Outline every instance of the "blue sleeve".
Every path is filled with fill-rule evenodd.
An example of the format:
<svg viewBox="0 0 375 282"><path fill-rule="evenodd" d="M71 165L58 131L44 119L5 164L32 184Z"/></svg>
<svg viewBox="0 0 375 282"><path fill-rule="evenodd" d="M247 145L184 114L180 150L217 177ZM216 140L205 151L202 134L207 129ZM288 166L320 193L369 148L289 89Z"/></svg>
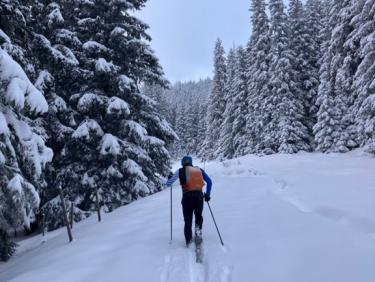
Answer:
<svg viewBox="0 0 375 282"><path fill-rule="evenodd" d="M164 184L167 186L172 186L175 181L179 178L179 170L177 170L169 180L168 178L168 181Z"/></svg>
<svg viewBox="0 0 375 282"><path fill-rule="evenodd" d="M210 178L202 168L201 170L203 175L204 181L205 181L207 185L206 192L207 195L210 196L212 185L212 180Z"/></svg>

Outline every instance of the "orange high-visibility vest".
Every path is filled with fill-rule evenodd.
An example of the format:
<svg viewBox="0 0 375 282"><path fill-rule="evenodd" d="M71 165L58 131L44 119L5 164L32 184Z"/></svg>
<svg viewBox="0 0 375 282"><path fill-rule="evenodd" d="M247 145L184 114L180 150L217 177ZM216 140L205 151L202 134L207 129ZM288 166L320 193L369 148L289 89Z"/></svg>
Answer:
<svg viewBox="0 0 375 282"><path fill-rule="evenodd" d="M197 167L187 166L184 168L185 170L186 183L181 183L182 189L183 187L184 192L197 191L202 191L205 184L204 182L203 175L201 169Z"/></svg>

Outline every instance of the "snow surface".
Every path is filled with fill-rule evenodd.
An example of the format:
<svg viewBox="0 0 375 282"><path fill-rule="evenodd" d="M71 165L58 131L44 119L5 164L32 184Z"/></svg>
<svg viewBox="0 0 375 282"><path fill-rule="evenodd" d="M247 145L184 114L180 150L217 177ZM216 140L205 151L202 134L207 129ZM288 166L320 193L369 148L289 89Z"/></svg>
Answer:
<svg viewBox="0 0 375 282"><path fill-rule="evenodd" d="M375 158L356 152L342 155L337 154L327 155L318 154L278 155L264 157L248 156L225 162L214 162L201 165L214 180L211 205L224 240L225 246L221 246L206 204L204 212L204 261L201 265L195 263L194 252L184 246L180 188L176 185L173 190L173 241L169 243L169 189L138 201L105 215L100 224L94 216L73 227L74 240L71 244L67 243L66 231L62 229L48 233L44 239L39 236L22 241L17 255L7 263L0 264L0 281L22 282L61 281L125 281L198 282L202 281L221 282L373 282L375 278L374 258L375 254Z"/></svg>

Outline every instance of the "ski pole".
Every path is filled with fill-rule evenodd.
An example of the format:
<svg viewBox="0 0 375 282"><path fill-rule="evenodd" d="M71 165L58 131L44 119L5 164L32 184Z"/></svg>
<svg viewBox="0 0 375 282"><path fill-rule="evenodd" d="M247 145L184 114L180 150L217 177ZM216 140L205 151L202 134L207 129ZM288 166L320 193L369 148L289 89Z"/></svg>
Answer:
<svg viewBox="0 0 375 282"><path fill-rule="evenodd" d="M172 211L173 213L172 204L172 185L170 185L170 242L172 242L173 235L172 231L173 233L172 228L172 218L173 216Z"/></svg>
<svg viewBox="0 0 375 282"><path fill-rule="evenodd" d="M221 242L222 246L224 246L224 244L220 233L218 227L216 223L216 220L215 219L211 208L209 202L207 202L209 209L215 225L217 231Z"/></svg>

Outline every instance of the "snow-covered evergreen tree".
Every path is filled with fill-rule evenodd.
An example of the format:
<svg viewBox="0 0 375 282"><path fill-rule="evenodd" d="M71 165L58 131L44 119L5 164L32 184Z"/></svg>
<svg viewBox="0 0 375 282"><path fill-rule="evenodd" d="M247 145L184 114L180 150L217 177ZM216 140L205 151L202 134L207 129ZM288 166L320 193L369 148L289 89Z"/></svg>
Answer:
<svg viewBox="0 0 375 282"><path fill-rule="evenodd" d="M197 148L197 152L196 154L200 157L204 155L204 146L205 138L207 131L207 125L206 121L207 117L207 110L208 104L207 106L207 101L205 101L199 105L199 111L198 116L199 114L198 127L198 137L197 143L198 141ZM208 87L206 93L210 93L211 91Z"/></svg>
<svg viewBox="0 0 375 282"><path fill-rule="evenodd" d="M233 124L235 117L235 111L236 105L234 100L237 93L236 84L236 73L238 64L237 63L238 58L236 49L234 46L228 53L227 60L226 73L227 73L226 77L224 97L225 103L225 109L223 115L224 119L222 125L221 123L220 137L215 154L218 158L223 159L229 159L233 157L234 153L233 140L235 132L233 130Z"/></svg>
<svg viewBox="0 0 375 282"><path fill-rule="evenodd" d="M0 246L0 259L7 260L14 251L15 245L10 241L7 233L11 228L17 229L22 227L29 228L32 221L34 221L39 207L40 198L37 191L46 185L44 178L44 167L52 158L52 150L46 147L43 133L38 116L48 110L48 105L42 94L34 86L25 72L34 75L34 69L25 47L30 36L30 32L27 23L29 16L30 9L24 2L14 1L0 1Z"/></svg>
<svg viewBox="0 0 375 282"><path fill-rule="evenodd" d="M317 124L314 126L315 140L317 144L317 149L326 152L345 152L357 146L356 129L354 125L354 116L352 112L356 98L353 94L353 78L358 67L357 56L358 49L357 44L358 38L352 38L353 23L352 21L359 12L358 6L352 1L348 0L342 1L333 0L328 3L330 8L326 24L325 29L328 38L325 44L320 73L320 83L317 102L319 107Z"/></svg>
<svg viewBox="0 0 375 282"><path fill-rule="evenodd" d="M168 115L169 113L166 106L167 100L166 90L163 86L156 84L145 84L147 85L143 85L141 89L141 93L149 97L155 101L155 107L158 113L159 113L164 117L168 119Z"/></svg>
<svg viewBox="0 0 375 282"><path fill-rule="evenodd" d="M205 138L206 130L206 122L207 100L211 90L212 79L204 79L199 81L178 82L172 85L170 89L165 91L162 95L164 98L163 108L161 111L166 112L167 119L172 126L179 138L169 149L173 157L177 159L184 155L189 154L196 156L201 156L201 152Z"/></svg>
<svg viewBox="0 0 375 282"><path fill-rule="evenodd" d="M289 48L293 55L290 59L292 68L290 72L294 88L293 92L295 101L303 105L303 111L298 113L303 116L298 119L303 125L306 131L303 138L307 144L303 150L309 149L313 139L312 128L315 122L314 117L314 105L316 100L318 81L316 78L318 70L317 66L317 62L320 50L318 39L320 30L317 26L316 19L311 15L309 26L307 23L307 14L303 6L302 1L298 0L290 0L289 5L288 17L289 25ZM318 1L314 1L313 6L318 5ZM316 13L319 11L311 11L311 13ZM311 34L312 31L316 33Z"/></svg>
<svg viewBox="0 0 375 282"><path fill-rule="evenodd" d="M161 181L157 176L169 174L169 155L165 148L166 144L174 139L174 133L165 120L156 112L154 101L139 92L141 83L166 84L157 60L148 44L149 37L145 30L149 27L130 14L130 11L142 8L145 1L98 1L80 1L78 9L74 9L77 27L75 31L83 49L77 56L80 65L87 73L82 88L69 98L69 102L74 110L79 113L80 118L70 141L66 143L62 151L61 162L67 165L59 171L59 185L68 190L78 207L84 210L90 210L93 206L91 198L93 192L98 188L106 211L110 211L139 197L158 191L162 188Z"/></svg>
<svg viewBox="0 0 375 282"><path fill-rule="evenodd" d="M356 123L358 127L359 141L362 146L369 152L375 154L375 1L372 0L356 1L354 9L359 12L355 18L354 23L355 29L352 36L356 41L359 47L359 50L357 54L359 62L358 69L354 77L354 83L353 83L356 99L354 111L357 115Z"/></svg>
<svg viewBox="0 0 375 282"><path fill-rule="evenodd" d="M2 0L0 3L0 15L1 19L0 26L2 32L0 32L0 44L5 51L17 62L18 62L28 75L35 75L33 64L31 62L29 57L27 45L31 36L30 27L27 25L30 18L30 5L24 0L14 0L10 1Z"/></svg>
<svg viewBox="0 0 375 282"><path fill-rule="evenodd" d="M269 80L268 87L269 91L265 99L265 103L263 109L263 120L265 121L263 135L262 133L265 147L263 151L267 152L295 153L301 150L310 150L308 131L306 127L303 123L304 115L304 108L301 99L301 94L297 86L297 82L293 76L293 59L296 55L290 47L288 35L288 24L286 15L284 11L285 7L281 0L270 0L270 7L271 20L270 35L271 42L270 57Z"/></svg>
<svg viewBox="0 0 375 282"><path fill-rule="evenodd" d="M31 221L35 220L35 216L38 211L40 199L37 190L46 185L42 175L46 163L52 160L52 150L46 147L43 139L40 133L42 130L35 119L37 114L44 113L48 110L48 105L43 96L30 81L21 66L1 47L0 52L0 234L0 244L10 248L1 248L0 258L6 261L13 252L13 245L9 243L5 232L12 228L29 227ZM7 39L7 44L12 44L11 39L0 28L1 35Z"/></svg>
<svg viewBox="0 0 375 282"><path fill-rule="evenodd" d="M38 0L32 7L32 20L30 24L33 30L33 36L30 44L37 75L35 86L45 95L49 105L49 110L44 119L44 126L47 138L47 143L53 150L55 154L53 161L47 168L46 179L49 187L40 191L42 210L46 218L46 223L49 229L55 229L63 224L62 208L59 196L59 189L61 185L61 170L65 168L67 164L63 160L64 149L65 145L72 140L72 134L83 116L73 109L70 99L73 94L88 86L85 83L86 77L91 74L81 67L77 56L82 50L82 44L74 30L75 21L72 12L76 6L68 1L62 0L56 1ZM74 206L74 217L77 222L87 215L78 208ZM68 188L64 187L66 191L66 197L68 207L76 199L68 192Z"/></svg>
<svg viewBox="0 0 375 282"><path fill-rule="evenodd" d="M214 55L214 76L213 81L212 92L209 98L208 102L207 125L207 130L204 148L205 159L212 159L216 157L215 152L218 147L218 141L220 137L220 133L224 119L224 113L226 104L224 99L225 95L225 87L227 74L226 73L226 64L225 51L222 44L222 40L218 39L215 46Z"/></svg>
<svg viewBox="0 0 375 282"><path fill-rule="evenodd" d="M232 131L233 129L233 147L234 157L239 156L245 155L251 148L249 148L248 136L246 129L246 119L248 116L248 111L249 107L248 102L248 98L247 63L247 54L245 49L240 46L237 50L237 58L235 67L234 88L235 90L233 104L234 102L234 117Z"/></svg>
<svg viewBox="0 0 375 282"><path fill-rule="evenodd" d="M148 44L149 37L146 32L147 26L128 12L143 7L145 1L94 1L38 0L38 4L32 5L34 34L32 47L39 75L36 85L45 95L50 105L50 110L44 121L49 143L55 152L55 158L48 170L49 189L42 191L43 209L47 216L47 224L51 229L62 225L61 206L57 188L63 188L67 200L74 204L75 220L80 220L93 208L92 193L99 188L106 211L110 211L137 198L162 189L158 176L169 173L169 155L165 147L176 136L158 110L158 104L153 100L140 93L140 85L166 85L160 66Z"/></svg>
<svg viewBox="0 0 375 282"><path fill-rule="evenodd" d="M305 96L304 103L306 115L306 123L310 135L313 136L313 127L316 122L316 116L317 112L316 101L318 93L320 62L323 42L322 37L322 33L325 15L324 8L325 8L321 0L307 0L305 6L304 17L302 23L304 28L302 50L302 57L306 63L302 72L301 71L302 87ZM314 144L311 145L314 149Z"/></svg>
<svg viewBox="0 0 375 282"><path fill-rule="evenodd" d="M247 95L245 95L247 109L243 113L246 119L246 129L245 134L242 138L243 141L238 141L236 155L242 154L258 152L264 147L261 139L264 121L262 118L262 111L265 101L265 96L268 90L267 86L269 79L269 54L270 48L269 25L269 20L266 11L266 4L264 0L253 0L250 9L251 13L252 33L246 50L247 58L246 78L247 82ZM237 136L236 140L240 140Z"/></svg>

